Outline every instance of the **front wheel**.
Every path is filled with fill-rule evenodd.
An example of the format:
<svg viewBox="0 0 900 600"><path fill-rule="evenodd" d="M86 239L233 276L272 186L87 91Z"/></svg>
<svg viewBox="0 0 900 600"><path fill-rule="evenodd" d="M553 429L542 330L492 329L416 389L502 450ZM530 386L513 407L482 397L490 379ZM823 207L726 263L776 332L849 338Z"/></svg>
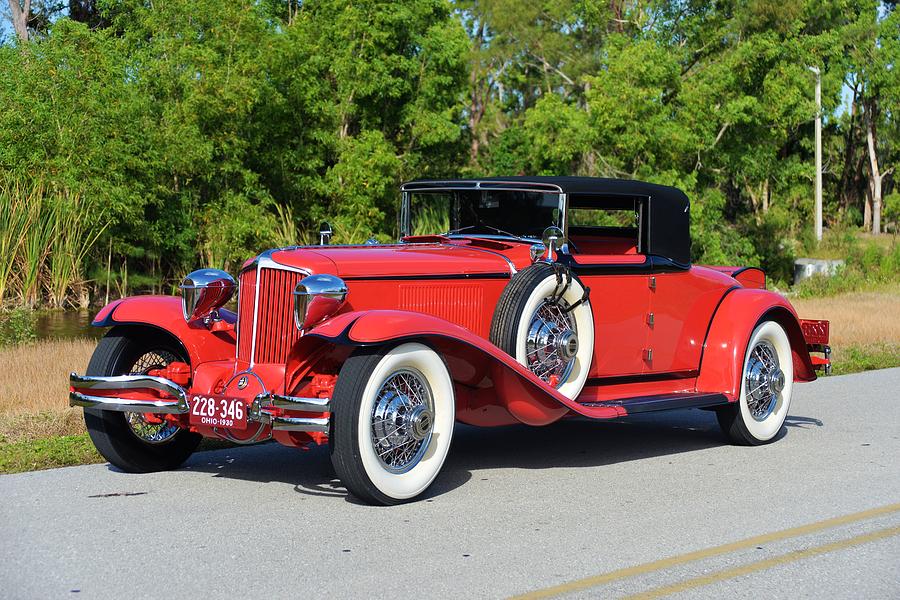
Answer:
<svg viewBox="0 0 900 600"><path fill-rule="evenodd" d="M196 449L202 438L199 434L189 432L160 414L123 412L94 409L84 409L84 419L90 438L101 455L113 465L124 471L141 473L173 469L181 465ZM88 365L87 374L95 376L142 375L153 369L160 369L175 361L187 362L183 349L167 336L154 332L114 328L101 340Z"/></svg>
<svg viewBox="0 0 900 600"><path fill-rule="evenodd" d="M336 472L350 493L365 501L376 504L391 505L411 500L425 491L437 477L449 450L455 419L455 404L453 383L444 361L434 350L420 343L406 343L393 347L363 348L354 353L341 368L332 403L331 457Z"/></svg>
<svg viewBox="0 0 900 600"><path fill-rule="evenodd" d="M793 386L793 367L791 347L787 335L781 325L773 321L764 321L753 330L745 355L738 403L717 409L718 420L722 429L734 443L741 445L759 445L773 441L782 428L790 406Z"/></svg>

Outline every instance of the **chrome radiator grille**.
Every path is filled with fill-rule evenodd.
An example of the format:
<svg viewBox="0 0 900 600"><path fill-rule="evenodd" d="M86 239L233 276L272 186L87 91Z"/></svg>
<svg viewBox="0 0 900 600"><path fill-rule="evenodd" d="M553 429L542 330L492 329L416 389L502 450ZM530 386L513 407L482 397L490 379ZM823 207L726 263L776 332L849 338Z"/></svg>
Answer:
<svg viewBox="0 0 900 600"><path fill-rule="evenodd" d="M296 342L300 335L293 322L293 290L304 274L299 272L274 268L260 267L243 272L240 277L238 328L239 337L237 355L238 359L252 363L284 363L291 346Z"/></svg>

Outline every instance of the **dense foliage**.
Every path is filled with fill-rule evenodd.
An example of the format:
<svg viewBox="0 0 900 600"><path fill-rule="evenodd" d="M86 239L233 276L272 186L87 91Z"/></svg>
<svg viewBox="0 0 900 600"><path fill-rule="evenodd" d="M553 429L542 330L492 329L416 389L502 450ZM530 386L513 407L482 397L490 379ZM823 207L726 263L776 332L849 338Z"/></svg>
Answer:
<svg viewBox="0 0 900 600"><path fill-rule="evenodd" d="M321 219L333 223L337 242L396 238L397 185L415 177L533 174L575 174L637 178L683 187L693 200L694 255L700 262L762 264L776 279L787 280L794 255L812 249L814 76L809 65L822 68L826 226L846 229L880 223L888 230L900 221L900 194L895 192L893 168L900 160L900 16L893 3L864 0L637 1L399 0L312 0L212 1L73 0L66 6L34 2L26 36L10 34L0 52L0 300L27 305L81 303L138 287L169 288L185 271L200 264L232 268L264 246L311 241ZM885 199L883 211L877 203L876 183Z"/></svg>

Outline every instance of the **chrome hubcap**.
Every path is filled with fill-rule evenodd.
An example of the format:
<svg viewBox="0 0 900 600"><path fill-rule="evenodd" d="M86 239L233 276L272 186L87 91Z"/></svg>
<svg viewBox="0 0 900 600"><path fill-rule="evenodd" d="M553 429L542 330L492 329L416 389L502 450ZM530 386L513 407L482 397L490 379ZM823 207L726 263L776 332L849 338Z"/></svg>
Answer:
<svg viewBox="0 0 900 600"><path fill-rule="evenodd" d="M548 299L542 302L532 315L526 339L526 366L541 379L557 387L566 381L574 366L574 360L579 348L577 332L574 317L567 311L568 305L564 300L553 301Z"/></svg>
<svg viewBox="0 0 900 600"><path fill-rule="evenodd" d="M785 375L781 369L777 353L772 344L766 341L762 341L755 345L750 354L747 367L747 373L745 378L746 396L749 412L756 421L763 421L774 412L777 405L779 395L785 387Z"/></svg>
<svg viewBox="0 0 900 600"><path fill-rule="evenodd" d="M424 376L418 371L411 369L404 369L391 374L380 387L373 408L371 417L372 427L372 442L376 453L383 466L390 472L401 473L411 470L424 455L432 436L434 420L434 404L431 390Z"/></svg>
<svg viewBox="0 0 900 600"><path fill-rule="evenodd" d="M165 415L160 414L125 412L124 416L129 427L136 436L143 441L150 444L159 444L170 440L179 430L178 426L165 420ZM150 370L163 368L179 359L176 355L164 350L148 352L140 356L130 368L129 375L146 375Z"/></svg>

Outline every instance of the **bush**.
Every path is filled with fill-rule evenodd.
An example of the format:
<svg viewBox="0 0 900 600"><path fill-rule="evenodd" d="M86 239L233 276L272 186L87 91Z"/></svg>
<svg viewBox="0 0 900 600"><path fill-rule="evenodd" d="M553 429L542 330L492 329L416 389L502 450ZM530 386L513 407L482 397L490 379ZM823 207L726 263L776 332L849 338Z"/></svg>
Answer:
<svg viewBox="0 0 900 600"><path fill-rule="evenodd" d="M0 346L17 345L33 341L36 339L36 324L37 318L35 312L29 309L23 308L17 308L9 311L0 312Z"/></svg>
<svg viewBox="0 0 900 600"><path fill-rule="evenodd" d="M875 240L863 245L855 236L852 242L846 242L848 249L845 265L833 276L815 275L800 282L794 289L798 297L820 297L861 290L900 281L900 243L893 243L884 250Z"/></svg>
<svg viewBox="0 0 900 600"><path fill-rule="evenodd" d="M883 200L882 214L883 224L883 230L887 232L900 233L900 192L895 192L886 196Z"/></svg>

